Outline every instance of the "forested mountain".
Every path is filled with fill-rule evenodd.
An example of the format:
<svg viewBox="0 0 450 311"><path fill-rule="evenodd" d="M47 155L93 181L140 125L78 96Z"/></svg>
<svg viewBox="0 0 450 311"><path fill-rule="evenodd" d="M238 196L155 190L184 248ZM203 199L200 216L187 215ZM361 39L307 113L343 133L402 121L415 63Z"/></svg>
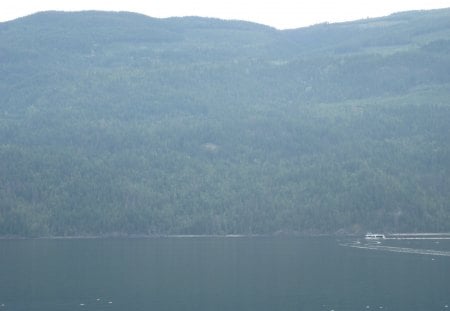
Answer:
<svg viewBox="0 0 450 311"><path fill-rule="evenodd" d="M253 23L193 17L160 19L129 13L95 12L44 12L0 24L0 236L47 236L137 234L231 234L322 233L380 231L450 231L450 9L439 10L399 13L387 17L281 31Z"/></svg>

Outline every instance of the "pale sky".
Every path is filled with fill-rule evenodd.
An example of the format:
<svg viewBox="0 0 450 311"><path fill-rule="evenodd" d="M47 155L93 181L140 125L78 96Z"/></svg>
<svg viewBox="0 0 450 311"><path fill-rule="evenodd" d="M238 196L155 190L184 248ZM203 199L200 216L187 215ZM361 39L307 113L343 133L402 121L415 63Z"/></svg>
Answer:
<svg viewBox="0 0 450 311"><path fill-rule="evenodd" d="M185 0L127 0L123 1L105 0L0 0L0 21L6 21L34 13L39 11L54 10L72 11L89 10L124 11L138 12L153 17L192 16L215 17L225 19L237 19L255 22L275 27L281 29L301 27L324 22L339 22L387 15L395 12L413 10L420 10L450 7L450 0L317 0L304 1L300 0Z"/></svg>

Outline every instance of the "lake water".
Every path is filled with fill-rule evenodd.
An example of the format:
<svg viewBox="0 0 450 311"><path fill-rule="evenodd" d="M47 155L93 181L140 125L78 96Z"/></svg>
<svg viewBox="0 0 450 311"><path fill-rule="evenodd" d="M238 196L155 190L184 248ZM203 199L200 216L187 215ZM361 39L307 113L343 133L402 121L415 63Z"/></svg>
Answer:
<svg viewBox="0 0 450 311"><path fill-rule="evenodd" d="M181 310L185 311L218 310L295 310L299 311L318 310L358 310L433 311L450 310L450 241L411 241L407 240L389 241L369 245L362 239L359 243L351 239L323 238L222 238L218 237L192 238L109 239L60 239L0 240L0 311L128 310ZM423 251L432 249L439 253ZM376 248L384 245L391 248ZM409 250L420 250L416 254Z"/></svg>

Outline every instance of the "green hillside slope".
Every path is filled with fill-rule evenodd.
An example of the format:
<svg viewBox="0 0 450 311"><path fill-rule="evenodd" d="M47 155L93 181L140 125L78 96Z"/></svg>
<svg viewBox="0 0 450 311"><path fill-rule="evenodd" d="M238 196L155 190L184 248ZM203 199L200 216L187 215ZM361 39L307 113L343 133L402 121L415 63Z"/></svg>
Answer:
<svg viewBox="0 0 450 311"><path fill-rule="evenodd" d="M319 233L378 231L450 231L450 14L448 10L401 13L382 18L281 31L253 23L192 17L186 18L156 19L132 13L86 12L75 13L45 12L0 24L0 235L41 236L64 235L155 234L236 234Z"/></svg>

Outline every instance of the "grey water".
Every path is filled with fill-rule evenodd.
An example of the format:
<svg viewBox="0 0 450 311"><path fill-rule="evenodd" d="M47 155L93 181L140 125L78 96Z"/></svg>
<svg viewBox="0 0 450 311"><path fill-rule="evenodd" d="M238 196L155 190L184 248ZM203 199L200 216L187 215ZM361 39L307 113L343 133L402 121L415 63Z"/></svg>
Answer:
<svg viewBox="0 0 450 311"><path fill-rule="evenodd" d="M129 310L197 310L294 310L298 311L319 310L375 310L416 311L450 310L450 256L450 241L384 241L370 244L366 241L331 237L309 238L240 237L236 238L206 237L171 238L100 239L44 239L0 240L0 311ZM439 251L435 254L420 251L431 249Z"/></svg>

